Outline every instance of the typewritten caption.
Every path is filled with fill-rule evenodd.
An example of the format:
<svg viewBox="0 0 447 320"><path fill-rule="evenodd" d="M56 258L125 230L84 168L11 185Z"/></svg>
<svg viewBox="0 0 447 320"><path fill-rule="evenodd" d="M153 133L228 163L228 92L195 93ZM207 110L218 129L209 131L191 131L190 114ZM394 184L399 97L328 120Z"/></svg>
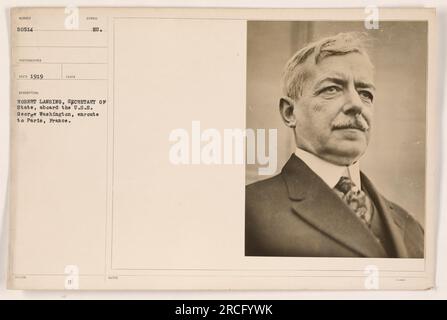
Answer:
<svg viewBox="0 0 447 320"><path fill-rule="evenodd" d="M101 113L101 107L106 104L106 99L16 99L16 122L23 124L36 124L40 125L51 124L69 124L80 119L94 119L99 117Z"/></svg>

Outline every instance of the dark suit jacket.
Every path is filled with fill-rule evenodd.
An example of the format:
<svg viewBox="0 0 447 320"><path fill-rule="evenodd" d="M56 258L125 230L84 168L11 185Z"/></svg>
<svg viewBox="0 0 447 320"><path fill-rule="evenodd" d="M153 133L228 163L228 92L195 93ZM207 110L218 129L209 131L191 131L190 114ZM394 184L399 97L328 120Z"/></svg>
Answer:
<svg viewBox="0 0 447 320"><path fill-rule="evenodd" d="M245 250L246 256L283 256L306 257L383 257L384 250L370 231L349 209L330 187L301 160L293 154L279 175L247 186L246 191ZM370 197L379 213L393 246L396 258L423 258L424 252L424 233L422 228L411 215L397 205L389 201L379 194L370 181L361 172L361 181L362 187Z"/></svg>

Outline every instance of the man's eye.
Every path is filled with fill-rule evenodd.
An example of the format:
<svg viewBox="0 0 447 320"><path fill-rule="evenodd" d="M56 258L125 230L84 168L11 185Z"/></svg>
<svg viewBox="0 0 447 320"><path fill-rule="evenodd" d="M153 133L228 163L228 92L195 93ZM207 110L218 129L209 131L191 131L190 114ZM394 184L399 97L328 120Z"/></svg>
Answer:
<svg viewBox="0 0 447 320"><path fill-rule="evenodd" d="M321 93L330 94L334 94L340 91L340 88L336 86L330 86L325 88L324 88L319 92Z"/></svg>
<svg viewBox="0 0 447 320"><path fill-rule="evenodd" d="M371 102L373 101L373 96L369 91L361 90L363 91L359 91L359 94L362 98L367 100Z"/></svg>

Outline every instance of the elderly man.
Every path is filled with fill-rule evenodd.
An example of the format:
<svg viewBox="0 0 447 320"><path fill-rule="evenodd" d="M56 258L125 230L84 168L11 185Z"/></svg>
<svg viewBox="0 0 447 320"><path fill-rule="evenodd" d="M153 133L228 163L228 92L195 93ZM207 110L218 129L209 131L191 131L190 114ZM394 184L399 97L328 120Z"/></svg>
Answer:
<svg viewBox="0 0 447 320"><path fill-rule="evenodd" d="M296 53L287 63L283 78L284 96L280 99L279 110L285 125L292 129L296 144L296 150L285 165L279 175L250 185L246 187L245 255L250 256L339 257L420 258L424 256L424 231L413 217L400 207L384 198L365 175L359 169L359 160L368 146L373 119L375 89L374 84L374 68L365 50L365 40L361 34L343 33L310 44Z"/></svg>

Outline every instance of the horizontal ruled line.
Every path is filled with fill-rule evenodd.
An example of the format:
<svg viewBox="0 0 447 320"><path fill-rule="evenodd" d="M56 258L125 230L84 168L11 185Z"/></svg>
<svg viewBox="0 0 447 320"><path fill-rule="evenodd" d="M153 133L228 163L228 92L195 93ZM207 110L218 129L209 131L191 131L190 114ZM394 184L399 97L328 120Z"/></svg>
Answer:
<svg viewBox="0 0 447 320"><path fill-rule="evenodd" d="M67 31L72 32L91 32L98 33L98 34L107 32L106 30L98 31L94 31L91 29L36 29L32 32L49 32L56 31L63 32Z"/></svg>
<svg viewBox="0 0 447 320"><path fill-rule="evenodd" d="M15 64L19 64L35 65L39 64L109 64L106 62L35 62L17 61L19 62Z"/></svg>
<svg viewBox="0 0 447 320"><path fill-rule="evenodd" d="M62 81L60 80L66 81L70 81L83 80L87 81L91 80L96 81L104 81L109 79L15 79L18 80L36 81Z"/></svg>
<svg viewBox="0 0 447 320"><path fill-rule="evenodd" d="M21 48L25 47L34 48L107 48L107 46L48 46L30 45L18 45L15 47Z"/></svg>

